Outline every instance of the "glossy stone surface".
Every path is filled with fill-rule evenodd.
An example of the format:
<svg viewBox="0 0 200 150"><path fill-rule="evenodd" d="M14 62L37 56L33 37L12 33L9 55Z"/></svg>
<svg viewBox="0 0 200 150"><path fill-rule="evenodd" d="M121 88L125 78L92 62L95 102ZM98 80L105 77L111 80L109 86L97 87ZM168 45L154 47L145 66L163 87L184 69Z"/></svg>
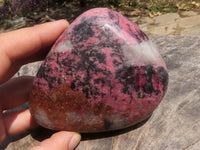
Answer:
<svg viewBox="0 0 200 150"><path fill-rule="evenodd" d="M52 48L50 52L41 66L33 82L33 88L30 97L30 110L37 123L44 127L56 130L64 130L82 132L97 132L120 129L133 125L147 118L159 104L166 92L168 81L168 75L166 66L155 47L144 33L132 22L117 12L104 8L96 8L88 11L79 16L58 39Z"/></svg>

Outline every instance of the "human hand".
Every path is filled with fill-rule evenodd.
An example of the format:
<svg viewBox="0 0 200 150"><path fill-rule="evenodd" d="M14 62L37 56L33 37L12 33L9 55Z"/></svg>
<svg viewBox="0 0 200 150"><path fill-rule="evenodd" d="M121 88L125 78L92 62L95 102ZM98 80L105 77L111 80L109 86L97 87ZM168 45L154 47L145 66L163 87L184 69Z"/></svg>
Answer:
<svg viewBox="0 0 200 150"><path fill-rule="evenodd" d="M32 84L33 80L33 77L28 77L26 76L10 79L19 69L22 65L30 62L44 59L50 48L54 42L58 37L68 26L68 22L64 20L53 22L22 29L6 33L0 34L0 143L9 135L14 135L36 126L36 124L33 119L31 115L29 110L24 110L12 112L7 112L3 111L9 109L14 108L26 102L28 99ZM80 142L80 134L72 132L62 131L56 133L49 138L43 141L37 146L32 148L31 150L70 150L74 149L76 145Z"/></svg>

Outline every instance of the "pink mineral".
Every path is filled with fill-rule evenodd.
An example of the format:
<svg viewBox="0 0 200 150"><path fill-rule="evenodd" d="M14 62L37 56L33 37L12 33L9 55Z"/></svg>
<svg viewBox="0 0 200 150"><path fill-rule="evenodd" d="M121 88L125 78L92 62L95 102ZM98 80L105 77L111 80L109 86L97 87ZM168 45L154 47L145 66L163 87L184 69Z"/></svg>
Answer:
<svg viewBox="0 0 200 150"><path fill-rule="evenodd" d="M95 8L84 13L75 20L64 32L55 43L50 52L42 64L34 80L32 91L30 95L30 109L33 116L37 123L44 127L56 130L64 130L82 132L97 132L120 129L131 126L149 117L161 101L166 92L168 81L168 76L167 69L164 62L155 47L145 34L131 21L119 13L106 8Z"/></svg>

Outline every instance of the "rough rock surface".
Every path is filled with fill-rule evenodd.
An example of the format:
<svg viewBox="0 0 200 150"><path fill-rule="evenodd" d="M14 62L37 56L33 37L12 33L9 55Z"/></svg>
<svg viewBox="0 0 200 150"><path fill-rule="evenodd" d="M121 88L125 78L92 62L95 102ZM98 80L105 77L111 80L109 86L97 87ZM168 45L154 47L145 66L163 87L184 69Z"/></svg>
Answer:
<svg viewBox="0 0 200 150"><path fill-rule="evenodd" d="M157 37L152 37L153 41L160 47L160 52L165 61L169 71L169 85L167 94L159 106L147 122L141 125L135 126L126 130L115 132L99 134L83 134L83 140L75 150L99 150L103 149L112 150L145 150L149 149L156 150L198 150L200 146L200 114L199 116L200 108L200 85L199 87L200 79L200 37L194 37L170 36L172 37L159 36ZM0 149L13 150L25 150L37 144L40 140L44 139L43 135L48 132L46 130L40 128L23 133L17 136L8 137L6 141L0 145ZM24 67L29 70L36 69L31 65ZM21 70L19 75L23 75L23 70Z"/></svg>

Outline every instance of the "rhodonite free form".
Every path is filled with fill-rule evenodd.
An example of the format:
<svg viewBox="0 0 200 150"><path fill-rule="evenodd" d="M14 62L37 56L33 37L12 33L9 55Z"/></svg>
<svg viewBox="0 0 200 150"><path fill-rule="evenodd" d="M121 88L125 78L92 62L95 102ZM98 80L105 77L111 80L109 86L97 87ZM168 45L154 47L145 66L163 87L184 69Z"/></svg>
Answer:
<svg viewBox="0 0 200 150"><path fill-rule="evenodd" d="M135 24L119 13L106 8L95 8L84 13L73 22L58 39L52 48L50 52L42 64L34 80L32 91L30 95L30 110L37 123L44 127L56 130L64 130L82 132L99 132L124 128L135 124L147 118L159 104L166 92L168 81L168 75L166 66L155 47L148 38Z"/></svg>

